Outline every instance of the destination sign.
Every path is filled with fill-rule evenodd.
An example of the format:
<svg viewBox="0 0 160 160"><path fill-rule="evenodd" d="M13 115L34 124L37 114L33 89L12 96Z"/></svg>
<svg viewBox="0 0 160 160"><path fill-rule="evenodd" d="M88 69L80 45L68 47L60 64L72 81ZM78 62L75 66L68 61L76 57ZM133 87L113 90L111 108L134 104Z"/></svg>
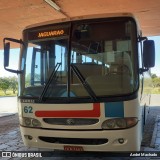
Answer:
<svg viewBox="0 0 160 160"><path fill-rule="evenodd" d="M49 29L38 31L29 32L28 35L28 39L31 40L36 40L41 39L52 38L52 37L54 38L68 35L69 31L69 28L64 28L66 29Z"/></svg>
<svg viewBox="0 0 160 160"><path fill-rule="evenodd" d="M39 32L37 36L39 37L37 38L48 37L56 36L63 35L64 34L64 30L50 30L52 31L43 32Z"/></svg>

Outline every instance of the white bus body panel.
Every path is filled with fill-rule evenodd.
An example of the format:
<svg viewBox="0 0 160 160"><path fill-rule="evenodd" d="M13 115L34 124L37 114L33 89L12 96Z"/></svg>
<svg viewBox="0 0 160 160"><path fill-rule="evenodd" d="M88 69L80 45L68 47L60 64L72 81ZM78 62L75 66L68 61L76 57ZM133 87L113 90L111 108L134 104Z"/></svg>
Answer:
<svg viewBox="0 0 160 160"><path fill-rule="evenodd" d="M100 103L100 114L98 118L99 122L93 125L81 125L77 126L67 125L54 125L45 123L42 119L46 117L37 117L35 113L40 110L44 111L61 111L59 110L68 111L85 111L83 110L90 111L94 111L93 103L77 104L45 104L27 103L23 103L19 104L19 109L23 112L20 112L20 124L22 121L22 117L28 117L38 119L42 125L42 129L30 128L25 127L21 125L20 127L23 140L25 145L31 147L46 148L56 150L64 150L64 146L68 145L73 146L79 146L83 147L84 151L139 151L141 143L142 137L142 121L141 116L142 118L141 112L142 108L140 107L139 100L135 99L136 100L124 101L123 104L123 111L124 117L138 117L138 123L134 127L126 129L112 130L102 130L101 126L103 122L107 119L114 118L118 117L109 117L106 112L106 103ZM64 144L60 144L45 142L39 139L38 136L50 137L67 138L100 139L108 139L108 143L97 145L90 145ZM24 112L24 106L33 106L33 113L29 114ZM117 140L121 138L125 140L123 144L120 144ZM25 137L29 135L34 139L30 140ZM91 118L89 116L84 118ZM120 106L117 106L117 110L118 108ZM61 118L63 117L58 117ZM77 117L72 117L75 118Z"/></svg>
<svg viewBox="0 0 160 160"><path fill-rule="evenodd" d="M64 150L64 146L79 146L83 147L84 151L139 151L141 142L139 133L140 129L140 123L134 127L129 129L124 130L106 131L71 131L49 130L35 129L20 127L23 139L25 145L29 147L44 148L56 150ZM39 140L38 136L46 136L50 137L54 137L71 138L90 138L101 139L106 138L109 140L108 143L101 145L88 145L60 144L49 143ZM125 143L121 145L118 141L119 138L123 138L125 139ZM25 135L30 135L34 138L32 140L28 140L23 136Z"/></svg>

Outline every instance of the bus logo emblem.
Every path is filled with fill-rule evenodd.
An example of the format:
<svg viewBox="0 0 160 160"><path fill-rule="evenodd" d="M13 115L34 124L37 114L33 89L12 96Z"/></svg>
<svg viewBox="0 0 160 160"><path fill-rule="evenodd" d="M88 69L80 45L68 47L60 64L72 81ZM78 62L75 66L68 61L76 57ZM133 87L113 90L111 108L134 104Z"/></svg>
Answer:
<svg viewBox="0 0 160 160"><path fill-rule="evenodd" d="M74 119L67 119L66 121L67 125L75 125L75 123Z"/></svg>

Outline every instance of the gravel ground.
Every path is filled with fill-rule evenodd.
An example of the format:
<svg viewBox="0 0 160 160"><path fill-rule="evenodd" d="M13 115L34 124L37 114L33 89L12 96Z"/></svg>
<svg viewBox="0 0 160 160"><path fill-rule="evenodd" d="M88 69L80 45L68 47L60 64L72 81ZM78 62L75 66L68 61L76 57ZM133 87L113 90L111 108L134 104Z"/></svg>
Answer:
<svg viewBox="0 0 160 160"><path fill-rule="evenodd" d="M14 114L14 115L4 117L0 117L0 135L3 134L8 133L13 130L19 127L19 125L18 114Z"/></svg>
<svg viewBox="0 0 160 160"><path fill-rule="evenodd" d="M147 118L146 124L144 128L144 133L142 142L142 146L145 147L150 147L151 142L152 138L152 135L154 128L155 121L157 117L157 115L160 115L160 107L150 107L149 110L149 116Z"/></svg>

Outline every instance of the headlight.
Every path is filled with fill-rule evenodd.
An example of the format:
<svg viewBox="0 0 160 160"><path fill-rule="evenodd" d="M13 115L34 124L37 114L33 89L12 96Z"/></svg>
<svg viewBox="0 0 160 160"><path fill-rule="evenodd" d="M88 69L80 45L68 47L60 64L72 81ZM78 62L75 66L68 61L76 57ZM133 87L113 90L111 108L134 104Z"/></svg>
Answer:
<svg viewBox="0 0 160 160"><path fill-rule="evenodd" d="M26 126L30 126L31 124L31 118L24 118L24 123Z"/></svg>
<svg viewBox="0 0 160 160"><path fill-rule="evenodd" d="M113 129L115 127L116 123L117 122L113 119L109 119L109 120L103 122L102 127L104 129L108 129L106 128L110 129Z"/></svg>
<svg viewBox="0 0 160 160"><path fill-rule="evenodd" d="M41 125L41 124L37 119L33 119L32 122L33 127L40 127Z"/></svg>
<svg viewBox="0 0 160 160"><path fill-rule="evenodd" d="M132 127L136 125L138 121L138 119L134 117L129 117L131 118L119 118L109 119L103 122L102 125L102 129L124 129Z"/></svg>
<svg viewBox="0 0 160 160"><path fill-rule="evenodd" d="M23 118L22 124L27 127L41 127L41 124L39 120L31 118Z"/></svg>
<svg viewBox="0 0 160 160"><path fill-rule="evenodd" d="M126 119L118 119L117 118L116 123L119 128L126 128L127 126Z"/></svg>

